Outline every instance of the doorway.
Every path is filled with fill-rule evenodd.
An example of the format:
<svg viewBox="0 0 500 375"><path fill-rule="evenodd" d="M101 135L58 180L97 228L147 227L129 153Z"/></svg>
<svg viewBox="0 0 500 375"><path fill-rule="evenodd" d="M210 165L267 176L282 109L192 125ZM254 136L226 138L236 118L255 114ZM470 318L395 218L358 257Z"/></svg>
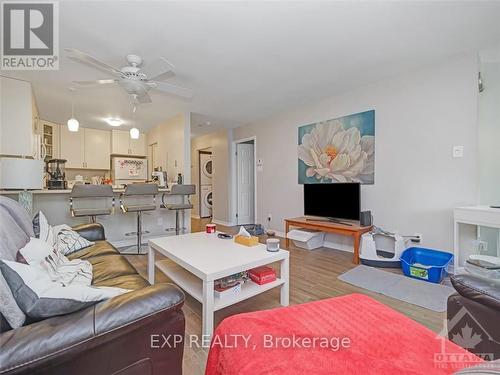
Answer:
<svg viewBox="0 0 500 375"><path fill-rule="evenodd" d="M236 190L236 225L254 224L256 217L256 171L255 167L256 163L256 154L255 150L256 142L255 136L251 138L242 140L235 142Z"/></svg>

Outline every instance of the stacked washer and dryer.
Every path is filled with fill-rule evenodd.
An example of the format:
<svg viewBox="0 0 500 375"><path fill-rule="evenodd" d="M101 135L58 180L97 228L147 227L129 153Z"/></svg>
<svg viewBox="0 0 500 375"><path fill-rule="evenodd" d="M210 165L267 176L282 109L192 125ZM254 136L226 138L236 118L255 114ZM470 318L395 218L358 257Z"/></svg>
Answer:
<svg viewBox="0 0 500 375"><path fill-rule="evenodd" d="M200 151L199 156L200 180L199 198L200 206L199 210L201 218L207 218L212 216L212 153Z"/></svg>

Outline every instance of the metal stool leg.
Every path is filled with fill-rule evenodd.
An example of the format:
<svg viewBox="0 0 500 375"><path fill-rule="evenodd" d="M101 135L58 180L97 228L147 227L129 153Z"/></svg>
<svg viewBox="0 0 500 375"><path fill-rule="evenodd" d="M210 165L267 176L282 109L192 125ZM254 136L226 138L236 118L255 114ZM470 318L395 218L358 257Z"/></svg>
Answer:
<svg viewBox="0 0 500 375"><path fill-rule="evenodd" d="M176 231L176 235L179 235L179 210L176 210L176 225L175 229Z"/></svg>
<svg viewBox="0 0 500 375"><path fill-rule="evenodd" d="M142 213L143 212L139 211L137 213L137 254L139 255L141 254L142 234Z"/></svg>

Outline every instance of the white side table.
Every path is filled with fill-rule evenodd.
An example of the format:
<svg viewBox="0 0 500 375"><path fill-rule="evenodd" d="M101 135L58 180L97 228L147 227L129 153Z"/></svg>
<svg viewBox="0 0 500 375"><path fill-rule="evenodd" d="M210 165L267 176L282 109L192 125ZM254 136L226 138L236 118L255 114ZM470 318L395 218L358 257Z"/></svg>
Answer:
<svg viewBox="0 0 500 375"><path fill-rule="evenodd" d="M480 226L496 228L500 228L500 209L487 206L471 206L467 207L458 207L454 209L454 261L455 269L464 265L466 258L466 251L460 249L460 232L462 225L470 225L478 227Z"/></svg>

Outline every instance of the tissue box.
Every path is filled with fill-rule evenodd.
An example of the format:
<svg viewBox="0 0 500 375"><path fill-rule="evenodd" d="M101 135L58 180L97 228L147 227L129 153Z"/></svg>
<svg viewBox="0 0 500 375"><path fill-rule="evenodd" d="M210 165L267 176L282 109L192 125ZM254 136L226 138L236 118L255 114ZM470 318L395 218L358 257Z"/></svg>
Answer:
<svg viewBox="0 0 500 375"><path fill-rule="evenodd" d="M234 238L234 241L242 245L249 246L254 246L258 245L259 241L258 237L254 236L249 237L238 235L237 234Z"/></svg>

